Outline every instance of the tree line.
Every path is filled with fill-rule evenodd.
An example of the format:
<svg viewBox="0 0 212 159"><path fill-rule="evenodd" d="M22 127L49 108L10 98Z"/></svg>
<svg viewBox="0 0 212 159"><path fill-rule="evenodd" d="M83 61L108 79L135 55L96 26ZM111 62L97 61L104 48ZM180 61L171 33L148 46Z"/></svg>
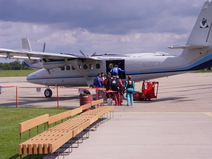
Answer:
<svg viewBox="0 0 212 159"><path fill-rule="evenodd" d="M15 62L4 63L0 63L0 70L26 70L31 69L29 67L25 65L23 61L22 62L18 61L13 61Z"/></svg>

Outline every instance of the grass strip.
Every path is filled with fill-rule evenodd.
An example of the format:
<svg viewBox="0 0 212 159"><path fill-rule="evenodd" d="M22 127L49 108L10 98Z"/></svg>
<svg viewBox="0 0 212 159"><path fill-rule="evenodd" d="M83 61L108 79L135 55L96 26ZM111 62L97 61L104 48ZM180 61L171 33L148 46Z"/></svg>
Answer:
<svg viewBox="0 0 212 159"><path fill-rule="evenodd" d="M30 74L31 73L35 72L37 70L0 70L0 77L15 77L26 76Z"/></svg>
<svg viewBox="0 0 212 159"><path fill-rule="evenodd" d="M19 137L18 128L18 124L29 119L45 114L49 114L50 116L56 114L69 110L65 108L56 109L58 108L18 108L4 107L0 107L0 119L1 117L0 124L0 148L1 152L0 159L4 159L8 158L13 159L19 158L18 151ZM36 158L37 158L37 154L35 157L27 155L29 156L24 156L24 159L31 158L29 157ZM39 132L42 132L43 127L39 127ZM32 136L33 134L33 129L32 131Z"/></svg>

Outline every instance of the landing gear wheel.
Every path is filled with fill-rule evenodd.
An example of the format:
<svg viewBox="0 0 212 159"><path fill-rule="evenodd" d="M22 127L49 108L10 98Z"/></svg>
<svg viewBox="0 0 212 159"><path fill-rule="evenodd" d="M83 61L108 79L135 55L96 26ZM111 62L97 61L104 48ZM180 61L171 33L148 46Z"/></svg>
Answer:
<svg viewBox="0 0 212 159"><path fill-rule="evenodd" d="M52 90L50 89L46 89L44 92L44 94L46 98L50 98L52 95Z"/></svg>

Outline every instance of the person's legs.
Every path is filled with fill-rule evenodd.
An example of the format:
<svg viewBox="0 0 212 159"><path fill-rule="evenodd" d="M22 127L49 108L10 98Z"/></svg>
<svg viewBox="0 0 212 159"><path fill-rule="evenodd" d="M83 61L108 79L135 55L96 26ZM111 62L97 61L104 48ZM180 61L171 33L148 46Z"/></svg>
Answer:
<svg viewBox="0 0 212 159"><path fill-rule="evenodd" d="M114 94L114 99L116 107L118 104L118 95L116 91Z"/></svg>
<svg viewBox="0 0 212 159"><path fill-rule="evenodd" d="M129 106L130 102L130 93L126 93L127 102L127 106Z"/></svg>
<svg viewBox="0 0 212 159"><path fill-rule="evenodd" d="M117 98L118 104L120 107L121 103L120 92L118 90L117 93Z"/></svg>
<svg viewBox="0 0 212 159"><path fill-rule="evenodd" d="M133 93L129 93L130 95L130 103L132 106L134 102L133 101Z"/></svg>

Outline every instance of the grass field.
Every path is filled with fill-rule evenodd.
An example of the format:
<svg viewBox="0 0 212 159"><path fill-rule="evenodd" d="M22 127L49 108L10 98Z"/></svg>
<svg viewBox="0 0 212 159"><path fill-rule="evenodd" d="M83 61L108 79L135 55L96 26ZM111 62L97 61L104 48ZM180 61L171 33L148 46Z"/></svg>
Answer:
<svg viewBox="0 0 212 159"><path fill-rule="evenodd" d="M63 108L62 109L40 108L16 108L4 107L0 107L0 119L1 117L0 124L0 159L14 159L19 158L18 151L19 137L18 128L18 124L29 119L45 114L53 115L62 112L67 111L67 109ZM25 156L24 159L26 158L30 158L30 156ZM43 129L43 127L41 128L38 129ZM28 134L26 133L25 137ZM32 129L32 133L33 135L33 131Z"/></svg>
<svg viewBox="0 0 212 159"><path fill-rule="evenodd" d="M30 74L31 73L35 72L37 70L0 70L0 77L15 77L26 76ZM212 72L211 70L205 70L207 71L203 70L199 70L201 71L196 71L193 73L203 73Z"/></svg>
<svg viewBox="0 0 212 159"><path fill-rule="evenodd" d="M33 72L37 71L35 70L0 70L0 77L15 77L26 76ZM195 73L203 73L212 72L211 70L206 70L208 71L202 70L198 71L193 72Z"/></svg>
<svg viewBox="0 0 212 159"><path fill-rule="evenodd" d="M198 71L193 72L195 73L207 73L212 72L212 70L200 70Z"/></svg>
<svg viewBox="0 0 212 159"><path fill-rule="evenodd" d="M35 70L0 70L0 77L15 77L26 76L33 72L37 71Z"/></svg>

